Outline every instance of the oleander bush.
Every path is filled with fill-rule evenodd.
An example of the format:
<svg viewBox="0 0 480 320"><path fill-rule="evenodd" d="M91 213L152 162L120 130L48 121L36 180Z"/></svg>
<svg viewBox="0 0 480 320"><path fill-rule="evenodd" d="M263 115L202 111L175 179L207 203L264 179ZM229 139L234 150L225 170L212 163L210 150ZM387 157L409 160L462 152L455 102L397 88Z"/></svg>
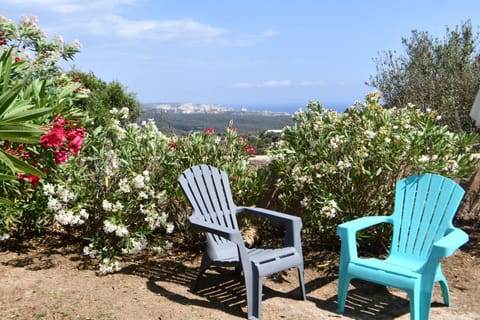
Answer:
<svg viewBox="0 0 480 320"><path fill-rule="evenodd" d="M257 170L248 165L247 159L253 151L231 127L223 134L215 133L212 129L182 137L166 136L157 129L153 120L145 121L140 124L128 123L128 107L119 110L114 108L110 112L109 122L103 127L99 127L86 137L85 146L79 159L64 164L54 183L43 184L43 194L47 199L47 206L57 225L78 231L84 239L89 239L84 248L85 254L99 261L99 274L120 271L122 256L134 254L146 249L156 252L173 247L169 234L176 232L179 239L195 241L194 233L188 228L187 219L190 214L190 210L180 189L177 180L181 173L190 166L201 163L218 166L227 171L233 178L232 188L236 199L242 203L251 203L262 190L261 176Z"/></svg>
<svg viewBox="0 0 480 320"><path fill-rule="evenodd" d="M0 16L0 196L0 240L8 239L12 234L25 234L42 229L50 220L44 209L44 204L37 196L39 181L56 170L56 166L71 156L78 154L82 144L84 132L79 122L83 115L74 108L75 102L84 97L86 93L83 87L63 72L59 65L59 61L71 59L79 51L80 43L77 41L66 43L58 36L49 41L42 30L38 28L36 17L23 17L19 24ZM50 139L55 136L61 139L55 141Z"/></svg>
<svg viewBox="0 0 480 320"><path fill-rule="evenodd" d="M412 105L399 109L384 109L380 104L381 96L375 93L367 95L365 103L357 103L342 113L324 109L319 102L311 102L305 111L300 111L294 115L294 125L283 130L283 140L274 152L271 167L277 178L276 186L279 197L287 208L299 208L298 214L302 215L306 228L318 235L328 238L334 236L337 224L361 216L390 214L393 207L394 183L403 177L417 173L429 172L460 179L470 176L476 164L471 152L471 147L476 141L476 135L450 132L446 127L439 124L440 115L433 111L428 110L424 113Z"/></svg>

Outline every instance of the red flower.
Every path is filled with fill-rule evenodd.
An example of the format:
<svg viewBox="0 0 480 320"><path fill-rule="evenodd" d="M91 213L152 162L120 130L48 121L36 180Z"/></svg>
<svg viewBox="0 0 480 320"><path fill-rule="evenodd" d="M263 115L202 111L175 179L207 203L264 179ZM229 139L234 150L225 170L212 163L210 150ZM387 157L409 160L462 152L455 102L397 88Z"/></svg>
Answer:
<svg viewBox="0 0 480 320"><path fill-rule="evenodd" d="M21 62L21 59L19 57L15 57L14 61L15 59L15 63L17 63Z"/></svg>
<svg viewBox="0 0 480 320"><path fill-rule="evenodd" d="M61 149L54 151L55 160L56 164L60 164L68 160L68 155L67 150Z"/></svg>
<svg viewBox="0 0 480 320"><path fill-rule="evenodd" d="M254 154L256 153L256 149L255 147L251 145L248 145L245 147L247 152L250 154Z"/></svg>
<svg viewBox="0 0 480 320"><path fill-rule="evenodd" d="M169 144L170 148L175 149L176 148L176 144L172 139L172 142L171 140Z"/></svg>
<svg viewBox="0 0 480 320"><path fill-rule="evenodd" d="M69 142L68 147L69 145L69 150L72 154L77 155L82 147L84 138L81 136L76 136Z"/></svg>
<svg viewBox="0 0 480 320"><path fill-rule="evenodd" d="M208 133L210 135L215 133L215 129L211 127L209 127L203 130L204 133Z"/></svg>
<svg viewBox="0 0 480 320"><path fill-rule="evenodd" d="M33 175L29 175L27 178L27 179L34 187L38 186L40 181L40 177Z"/></svg>
<svg viewBox="0 0 480 320"><path fill-rule="evenodd" d="M67 138L70 140L68 144L69 150L74 155L78 154L83 144L85 133L85 129L83 128L77 128L72 131L68 133Z"/></svg>
<svg viewBox="0 0 480 320"><path fill-rule="evenodd" d="M66 126L67 122L66 120L61 117L61 115L57 115L54 120L53 124L55 128L62 128L62 129Z"/></svg>
<svg viewBox="0 0 480 320"><path fill-rule="evenodd" d="M6 45L7 42L5 37L3 35L3 31L0 31L0 46Z"/></svg>
<svg viewBox="0 0 480 320"><path fill-rule="evenodd" d="M5 152L12 155L22 159L28 159L30 156L29 152L26 150L23 144L19 144L19 146L14 150L10 147L11 145L11 143L6 141L5 140L4 147L7 146L9 147L5 149Z"/></svg>
<svg viewBox="0 0 480 320"><path fill-rule="evenodd" d="M85 129L80 127L76 127L75 123L62 118L61 115L57 115L52 123L52 129L40 137L40 143L45 147L50 147L54 148L55 163L59 164L67 161L69 157L68 152L69 152L75 155L79 153L84 141L85 133Z"/></svg>
<svg viewBox="0 0 480 320"><path fill-rule="evenodd" d="M41 136L40 141L41 144L46 147L53 147L57 148L61 146L65 140L67 135L67 132L61 127L55 127L45 134Z"/></svg>

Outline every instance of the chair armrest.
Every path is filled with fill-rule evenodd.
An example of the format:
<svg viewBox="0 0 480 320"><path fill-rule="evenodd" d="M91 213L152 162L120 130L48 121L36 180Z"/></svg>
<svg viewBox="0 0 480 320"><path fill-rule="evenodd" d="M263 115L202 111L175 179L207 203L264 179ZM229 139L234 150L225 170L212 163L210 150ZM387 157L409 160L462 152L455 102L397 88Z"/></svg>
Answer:
<svg viewBox="0 0 480 320"><path fill-rule="evenodd" d="M216 225L200 219L193 217L193 216L189 218L190 224L204 231L212 233L225 238L225 239L229 240L238 244L243 243L243 239L240 230L235 230L218 225Z"/></svg>
<svg viewBox="0 0 480 320"><path fill-rule="evenodd" d="M449 230L448 234L439 240L434 243L432 248L431 257L440 259L444 257L447 257L451 255L459 248L469 240L469 235L462 230L458 228L453 228Z"/></svg>
<svg viewBox="0 0 480 320"><path fill-rule="evenodd" d="M378 224L385 223L393 223L393 220L391 216L365 216L367 217L362 217L340 224L337 228L337 234L341 240L341 251L347 254L347 261L358 256L356 241L356 233L361 230L371 227Z"/></svg>
<svg viewBox="0 0 480 320"><path fill-rule="evenodd" d="M301 218L296 216L275 211L267 209L254 207L237 207L237 209L236 213L242 213L242 212L256 215L271 219L289 223L289 222L300 223L301 225Z"/></svg>
<svg viewBox="0 0 480 320"><path fill-rule="evenodd" d="M281 222L286 226L284 244L286 246L291 246L295 247L300 255L302 252L301 237L302 221L300 217L295 216L267 209L254 207L237 207L236 213L246 213L263 217Z"/></svg>
<svg viewBox="0 0 480 320"><path fill-rule="evenodd" d="M340 233L351 232L355 233L360 230L368 228L381 223L392 223L393 221L392 216L366 216L362 217L340 224L337 228L337 234L341 236Z"/></svg>

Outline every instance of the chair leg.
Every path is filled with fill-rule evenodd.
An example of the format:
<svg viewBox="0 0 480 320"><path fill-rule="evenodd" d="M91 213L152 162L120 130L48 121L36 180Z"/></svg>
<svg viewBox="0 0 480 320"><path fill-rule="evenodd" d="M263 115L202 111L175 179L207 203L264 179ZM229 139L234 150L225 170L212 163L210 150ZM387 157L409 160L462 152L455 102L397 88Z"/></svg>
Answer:
<svg viewBox="0 0 480 320"><path fill-rule="evenodd" d="M446 279L445 278L441 280L439 280L439 282L442 292L443 299L446 306L450 306L450 295L448 283Z"/></svg>
<svg viewBox="0 0 480 320"><path fill-rule="evenodd" d="M341 272L339 275L338 286L337 308L336 311L339 314L343 314L347 296L349 286L351 278L349 277L345 274Z"/></svg>
<svg viewBox="0 0 480 320"><path fill-rule="evenodd" d="M410 300L410 320L428 320L430 311L432 291L423 291L418 289L408 293Z"/></svg>
<svg viewBox="0 0 480 320"><path fill-rule="evenodd" d="M211 264L211 261L209 257L205 254L204 254L202 258L201 264L198 272L197 277L193 286L193 290L197 292L200 280L200 279L202 275L205 271Z"/></svg>
<svg viewBox="0 0 480 320"><path fill-rule="evenodd" d="M421 304L419 291L414 290L410 292L407 292L409 297L409 302L410 320L420 320L420 306Z"/></svg>
<svg viewBox="0 0 480 320"><path fill-rule="evenodd" d="M306 300L306 294L304 280L304 270L303 265L299 266L298 265L297 271L298 269L299 282L302 298L304 300Z"/></svg>
<svg viewBox="0 0 480 320"><path fill-rule="evenodd" d="M263 281L263 277L260 277L258 273L254 271L253 275L251 291L252 295L252 298L247 307L248 311L248 320L261 320L261 307L262 297Z"/></svg>

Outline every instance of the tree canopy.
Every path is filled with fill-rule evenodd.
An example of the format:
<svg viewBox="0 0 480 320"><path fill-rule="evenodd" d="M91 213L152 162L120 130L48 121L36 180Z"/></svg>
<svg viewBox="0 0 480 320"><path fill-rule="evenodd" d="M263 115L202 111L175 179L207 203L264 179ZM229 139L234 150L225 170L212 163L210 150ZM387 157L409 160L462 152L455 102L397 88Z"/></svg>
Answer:
<svg viewBox="0 0 480 320"><path fill-rule="evenodd" d="M140 102L136 99L136 93L128 92L127 88L117 81L107 82L102 80L92 73L88 73L77 71L72 72L75 79L82 83L85 88L89 90L89 94L87 98L77 103L77 107L88 113L94 121L93 127L100 125L104 125L105 120L110 118L110 110L115 109L129 108L129 121L134 122L137 120L140 114Z"/></svg>
<svg viewBox="0 0 480 320"><path fill-rule="evenodd" d="M405 54L398 54L394 51L383 52L379 57L375 59L377 75L371 76L367 84L376 88L382 93L384 101L384 107L390 108L395 107L400 108L406 106L410 103L424 109L436 110L442 117L442 122L454 131L474 131L475 127L469 113L480 85L480 54L478 48L478 33L474 33L471 22L467 21L452 29L446 26L446 34L444 39L435 38L425 31L413 30L410 38L402 38L402 43L405 48Z"/></svg>

